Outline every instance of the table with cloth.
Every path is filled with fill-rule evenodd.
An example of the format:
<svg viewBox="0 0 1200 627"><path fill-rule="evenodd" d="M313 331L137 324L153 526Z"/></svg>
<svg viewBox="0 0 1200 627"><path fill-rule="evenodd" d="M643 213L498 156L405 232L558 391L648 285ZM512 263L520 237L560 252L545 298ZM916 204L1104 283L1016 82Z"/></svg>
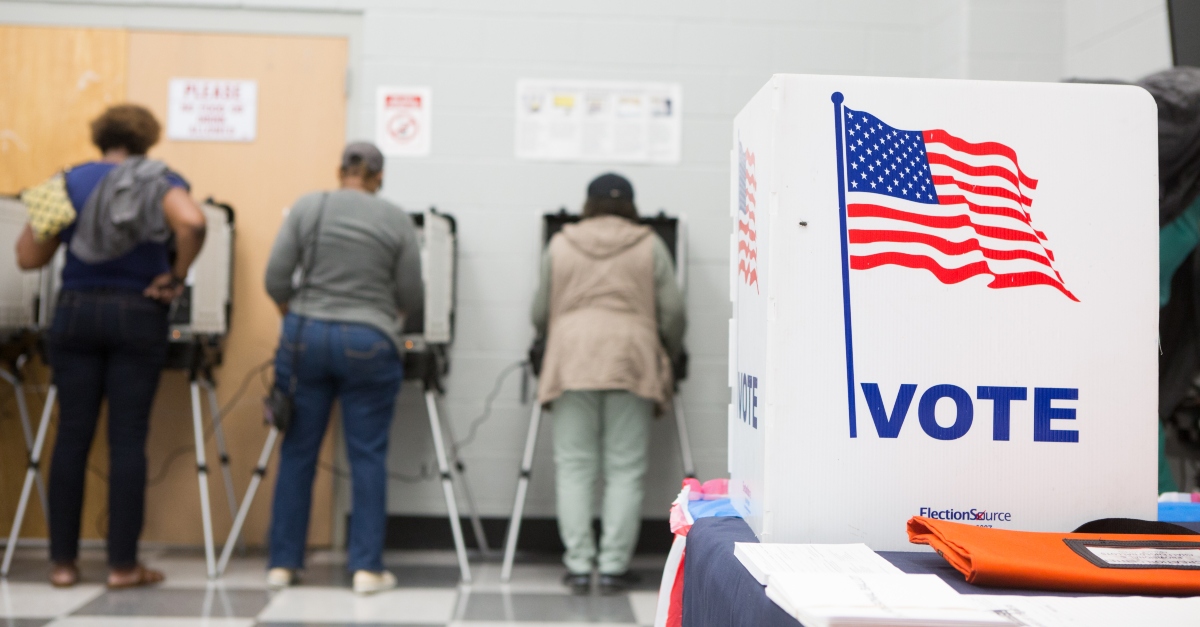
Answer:
<svg viewBox="0 0 1200 627"><path fill-rule="evenodd" d="M731 626L764 627L799 627L799 623L766 596L765 589L743 566L734 555L734 543L739 542L758 542L753 532L726 500L682 501L688 504L686 515L688 526L683 529L686 540L681 569L665 573L663 594L675 601L675 613L667 611L665 602L659 614L666 619L664 625L681 624L685 627ZM1078 597L1095 595L1056 591L986 588L966 583L963 576L936 553L925 551L878 553L906 574L936 574L962 594ZM1200 533L1200 507L1186 508L1173 504L1160 509L1160 517ZM666 580L674 578L671 586Z"/></svg>

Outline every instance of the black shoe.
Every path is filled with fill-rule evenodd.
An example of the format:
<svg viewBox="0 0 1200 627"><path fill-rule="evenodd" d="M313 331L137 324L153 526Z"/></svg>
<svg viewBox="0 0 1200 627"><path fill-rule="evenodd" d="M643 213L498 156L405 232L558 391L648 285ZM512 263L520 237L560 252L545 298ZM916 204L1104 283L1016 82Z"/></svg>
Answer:
<svg viewBox="0 0 1200 627"><path fill-rule="evenodd" d="M641 577L630 571L624 573L615 575L605 574L601 574L599 578L599 588L602 595L618 594L626 592L627 590L641 582Z"/></svg>
<svg viewBox="0 0 1200 627"><path fill-rule="evenodd" d="M580 595L584 595L590 593L591 583L591 573L579 574L567 572L562 579L563 584L569 588L573 594Z"/></svg>

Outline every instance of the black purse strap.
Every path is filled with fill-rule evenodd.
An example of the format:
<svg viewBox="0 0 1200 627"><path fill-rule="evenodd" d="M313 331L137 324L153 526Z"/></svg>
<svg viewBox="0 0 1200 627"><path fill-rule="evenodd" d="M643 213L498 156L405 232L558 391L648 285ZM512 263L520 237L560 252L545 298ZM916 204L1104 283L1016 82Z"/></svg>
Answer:
<svg viewBox="0 0 1200 627"><path fill-rule="evenodd" d="M330 192L324 192L318 210L311 238L311 250L303 271L302 281L298 291L301 298L307 299L308 289L311 285L311 275L315 268L321 224ZM303 334L308 321L307 317L299 314L300 324L297 331L296 341L292 353L288 392L289 396L294 396L297 385L297 371L299 351Z"/></svg>

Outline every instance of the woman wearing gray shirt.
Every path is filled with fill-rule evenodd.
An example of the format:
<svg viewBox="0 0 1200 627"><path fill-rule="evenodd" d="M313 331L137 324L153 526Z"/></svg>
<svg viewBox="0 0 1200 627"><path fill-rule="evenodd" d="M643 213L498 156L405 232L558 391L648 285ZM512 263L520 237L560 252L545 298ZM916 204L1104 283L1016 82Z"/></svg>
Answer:
<svg viewBox="0 0 1200 627"><path fill-rule="evenodd" d="M383 157L372 144L355 142L346 147L339 172L340 190L309 194L295 202L274 242L266 274L266 290L285 317L275 364L277 386L293 394L294 418L284 435L272 512L268 584L276 589L295 583L303 566L314 475L333 400L339 399L352 481L352 503L347 564L357 593L369 593L395 587L395 577L383 568L382 553L386 520L387 457L388 435L402 376L400 332L406 317L423 315L423 292L418 241L411 219L398 207L375 196L382 183Z"/></svg>

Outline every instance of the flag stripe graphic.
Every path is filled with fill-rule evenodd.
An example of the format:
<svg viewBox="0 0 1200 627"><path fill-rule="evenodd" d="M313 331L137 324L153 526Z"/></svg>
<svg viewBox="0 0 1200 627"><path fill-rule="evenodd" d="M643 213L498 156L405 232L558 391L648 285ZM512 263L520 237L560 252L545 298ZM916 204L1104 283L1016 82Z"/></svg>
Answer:
<svg viewBox="0 0 1200 627"><path fill-rule="evenodd" d="M738 147L738 266L738 276L749 286L759 289L758 282L757 245L756 201L757 183L755 175L755 155L743 147L739 140Z"/></svg>
<svg viewBox="0 0 1200 627"><path fill-rule="evenodd" d="M1051 260L1045 256L1025 249L996 249L984 247L977 238L960 241L954 241L920 232L883 230L850 230L849 235L850 242L863 244L883 242L904 243L922 243L934 248L946 255L962 255L972 252L979 252L987 259L1002 260L1026 259L1051 267Z"/></svg>
<svg viewBox="0 0 1200 627"><path fill-rule="evenodd" d="M1024 185L1032 190L1036 190L1037 180L1025 175L1020 169L1015 151L1003 144L995 142L971 143L940 130L924 131L924 143L929 144L941 144L952 150L976 156L996 155L1007 157L1012 163L1020 180Z"/></svg>
<svg viewBox="0 0 1200 627"><path fill-rule="evenodd" d="M1012 184L1014 190L1022 194L1017 176L1010 170L1000 165L973 165L957 160L946 154L934 153L926 153L931 166L945 166L967 176L980 177L998 177Z"/></svg>
<svg viewBox="0 0 1200 627"><path fill-rule="evenodd" d="M952 176L934 174L931 178L936 187L956 187L962 191L1014 201L1021 205L1028 206L1032 205L1032 199L1014 193L1008 190L998 187L988 186L962 181Z"/></svg>
<svg viewBox="0 0 1200 627"><path fill-rule="evenodd" d="M994 280L987 287L1000 289L1036 285L1047 285L1054 287L1073 300L1078 300L1059 281L1039 272L1019 272L1004 274L997 274L992 271L987 262L979 261L955 268L945 268L929 257L897 252L891 252L851 257L851 268L857 270L865 270L884 265L897 265L910 268L927 270L933 274L944 284L954 284L978 275L992 275Z"/></svg>
<svg viewBox="0 0 1200 627"><path fill-rule="evenodd" d="M979 235L995 239L1039 243L1038 238L1031 233L1012 229L976 224L968 215L934 216L907 212L876 205L855 203L848 205L847 209L849 218L883 218L935 228L946 229L969 227Z"/></svg>
<svg viewBox="0 0 1200 627"><path fill-rule="evenodd" d="M908 131L893 128L872 114L844 107L842 119L845 139L847 243L851 270L867 270L883 266L897 266L927 272L944 284L956 284L978 276L991 276L988 287L995 289L1032 286L1051 286L1072 300L1078 300L1066 287L1044 233L1034 227L1031 211L1038 181L1021 170L1015 149L998 142L970 142L942 130Z"/></svg>

